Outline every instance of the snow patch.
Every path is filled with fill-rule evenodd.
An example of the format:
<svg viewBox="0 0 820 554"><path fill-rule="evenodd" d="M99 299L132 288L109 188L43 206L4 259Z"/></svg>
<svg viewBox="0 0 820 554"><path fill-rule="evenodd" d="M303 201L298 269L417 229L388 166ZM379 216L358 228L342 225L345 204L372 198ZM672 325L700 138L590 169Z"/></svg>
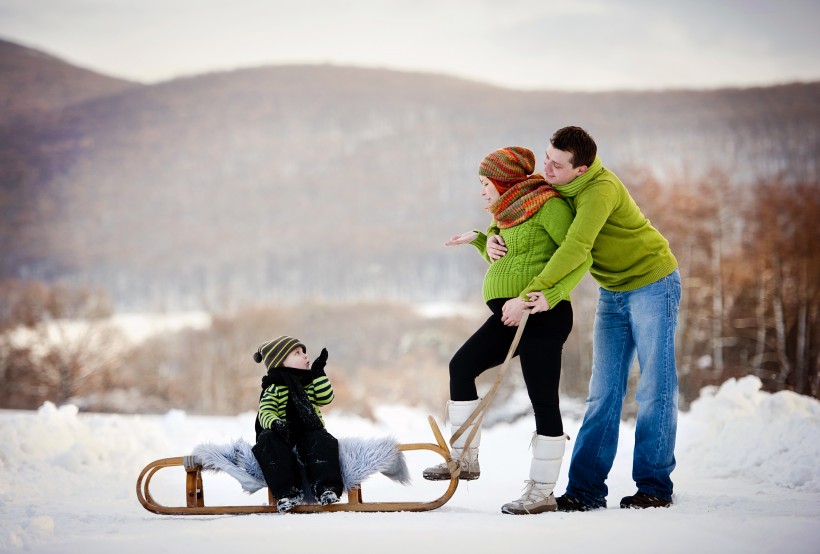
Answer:
<svg viewBox="0 0 820 554"><path fill-rule="evenodd" d="M124 313L115 315L111 319L111 323L120 330L135 344L140 343L158 334L176 332L186 329L201 330L209 328L212 322L212 316L206 312L194 311L196 312L183 312L163 314L149 313Z"/></svg>
<svg viewBox="0 0 820 554"><path fill-rule="evenodd" d="M483 315L489 315L488 310L483 306L473 304L469 304L442 302L433 302L414 305L413 310L420 316L431 319L458 316L472 319L479 318Z"/></svg>
<svg viewBox="0 0 820 554"><path fill-rule="evenodd" d="M482 476L478 481L461 483L454 497L444 507L428 513L299 515L195 518L158 516L145 511L136 500L134 486L140 471L151 460L190 454L196 445L207 442L227 442L239 437L254 440L253 411L229 417L193 416L177 410L160 416L80 413L76 407L45 404L35 412L0 410L0 551L66 554L115 551L119 554L190 549L200 554L224 554L241 541L244 549L267 549L274 531L279 551L302 550L305 537L319 530L338 544L355 545L356 554L386 551L464 550L473 553L542 548L548 538L553 550L576 549L582 536L585 550L606 552L766 552L815 553L820 533L820 402L788 392L765 393L756 377L749 377L704 390L689 412L679 415L675 506L649 512L618 510L619 497L635 492L631 477L633 423L621 423L619 448L609 479L609 509L586 514L545 514L529 517L503 516L499 506L518 497L529 468L532 415L484 429L481 448ZM329 430L338 437L395 436L402 443L433 442L425 413L403 406L383 406L375 409L376 422L332 410L325 415ZM442 484L421 480L421 470L440 459L420 453L407 453L413 484L404 488L378 476L364 483L366 501L428 501L443 493ZM207 475L206 505L266 503L264 490L248 497L231 477ZM159 503L184 505L184 472L170 467L152 481L152 492ZM556 492L564 491L572 445L569 441ZM564 429L576 438L581 417L565 414Z"/></svg>

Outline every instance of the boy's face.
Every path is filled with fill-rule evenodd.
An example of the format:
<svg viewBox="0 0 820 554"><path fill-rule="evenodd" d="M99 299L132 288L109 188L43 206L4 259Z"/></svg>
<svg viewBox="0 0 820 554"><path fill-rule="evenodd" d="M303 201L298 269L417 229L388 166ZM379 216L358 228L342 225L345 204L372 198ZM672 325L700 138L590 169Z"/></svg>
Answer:
<svg viewBox="0 0 820 554"><path fill-rule="evenodd" d="M289 353L282 363L283 366L293 368L308 370L310 369L310 362L303 348L301 347L297 347Z"/></svg>

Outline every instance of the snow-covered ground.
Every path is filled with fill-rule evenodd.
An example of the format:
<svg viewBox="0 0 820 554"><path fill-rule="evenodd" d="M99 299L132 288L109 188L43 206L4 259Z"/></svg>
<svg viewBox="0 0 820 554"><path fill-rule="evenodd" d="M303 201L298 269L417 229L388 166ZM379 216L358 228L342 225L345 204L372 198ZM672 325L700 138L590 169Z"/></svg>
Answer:
<svg viewBox="0 0 820 554"><path fill-rule="evenodd" d="M161 416L78 414L76 408L45 405L36 412L0 412L0 552L96 553L193 552L200 554L236 552L538 552L807 553L820 553L820 402L786 392L772 395L761 392L759 380L748 377L705 392L679 420L675 505L667 510L619 510L619 497L635 492L630 477L633 428L623 423L618 455L610 477L609 509L586 513L513 516L500 514L500 505L518 496L527 474L532 423L526 420L485 429L482 441L480 480L461 484L454 497L441 509L420 513L382 513L268 514L237 516L159 516L144 510L135 497L135 481L143 466L154 459L188 454L200 442L222 443L238 437L253 440L253 413L232 417L193 417L177 411ZM382 407L376 424L336 412L327 413L328 428L338 436L395 436L402 442L433 442L424 413L402 407ZM413 487L401 487L378 475L364 483L365 500L431 500L442 494L445 483L427 483L419 476L423 467L437 461L431 452L407 452L407 460L414 475ZM248 497L229 476L205 474L205 504L262 504L267 500L263 491ZM162 504L184 504L184 470L170 467L152 480L152 492ZM566 418L566 431L574 437L581 421ZM557 490L566 484L566 462Z"/></svg>

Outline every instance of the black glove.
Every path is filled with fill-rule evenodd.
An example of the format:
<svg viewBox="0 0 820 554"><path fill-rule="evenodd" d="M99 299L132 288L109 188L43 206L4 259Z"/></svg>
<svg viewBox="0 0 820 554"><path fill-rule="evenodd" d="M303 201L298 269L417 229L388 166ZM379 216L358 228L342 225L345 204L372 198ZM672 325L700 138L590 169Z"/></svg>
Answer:
<svg viewBox="0 0 820 554"><path fill-rule="evenodd" d="M311 365L311 370L316 377L326 375L324 370L328 356L327 348L323 348L319 356L315 359Z"/></svg>
<svg viewBox="0 0 820 554"><path fill-rule="evenodd" d="M278 419L273 421L271 428L274 432L276 432L283 441L288 444L292 444L291 439L291 434L289 426L287 422L280 419Z"/></svg>

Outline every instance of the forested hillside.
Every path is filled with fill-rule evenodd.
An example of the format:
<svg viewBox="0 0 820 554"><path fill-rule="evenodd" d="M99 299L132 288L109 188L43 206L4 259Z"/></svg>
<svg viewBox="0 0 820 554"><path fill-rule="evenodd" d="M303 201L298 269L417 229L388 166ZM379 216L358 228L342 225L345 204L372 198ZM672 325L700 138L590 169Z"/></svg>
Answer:
<svg viewBox="0 0 820 554"><path fill-rule="evenodd" d="M262 68L214 74L116 90L82 102L51 103L54 109L5 118L0 127L3 230L0 275L63 278L102 285L120 307L216 307L257 298L295 297L362 298L462 298L476 289L481 264L440 248L450 234L489 223L480 201L475 177L477 165L486 152L512 143L531 147L541 159L550 134L561 125L582 124L598 139L603 159L629 184L637 179L632 167L642 167L668 184L720 177L741 185L783 177L788 182L817 180L820 83L742 90L590 93L519 92L441 76L326 66ZM38 59L5 43L3 58L23 65ZM64 81L62 65L38 78ZM22 72L4 72L3 82L13 82ZM83 72L88 84L102 77Z"/></svg>
<svg viewBox="0 0 820 554"><path fill-rule="evenodd" d="M753 372L772 390L789 389L816 396L820 393L820 179L820 82L725 90L583 93L514 91L438 75L330 66L282 66L209 74L145 86L108 79L12 43L0 42L0 332L0 367L6 387L0 395L0 406L33 407L44 399L59 400L124 389L159 409L170 405L230 413L257 386L256 367L247 358L249 345L265 339L275 321L306 340L332 345L334 361L356 388L345 396L354 403L370 394L436 403L446 390L446 361L475 323L459 319L426 321L401 306L441 300L481 306L480 285L486 263L470 248L443 248L442 243L453 234L487 225L476 176L478 162L491 150L513 144L528 146L541 160L551 132L564 125L584 125L598 141L603 162L618 173L651 221L669 239L683 274L678 357L684 401L705 385ZM159 337L124 354L105 351L114 341L100 330L75 337L74 320L98 321L115 311L170 311L197 308L219 315L213 328ZM588 276L574 294L575 328L565 349L564 389L582 397L588 378L596 288ZM28 343L16 342L12 331L23 327L35 333Z"/></svg>
<svg viewBox="0 0 820 554"><path fill-rule="evenodd" d="M32 112L53 110L84 101L115 94L142 85L102 75L74 66L46 53L30 48L0 39L0 118L5 123L11 119Z"/></svg>

